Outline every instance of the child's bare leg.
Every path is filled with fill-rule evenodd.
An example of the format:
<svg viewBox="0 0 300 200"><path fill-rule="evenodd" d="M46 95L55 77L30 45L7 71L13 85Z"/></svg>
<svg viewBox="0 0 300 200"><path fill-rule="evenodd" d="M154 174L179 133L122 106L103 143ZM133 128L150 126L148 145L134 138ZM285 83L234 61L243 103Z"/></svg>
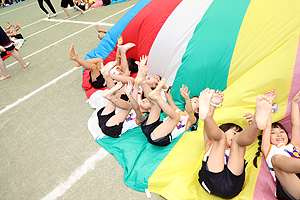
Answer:
<svg viewBox="0 0 300 200"><path fill-rule="evenodd" d="M74 8L81 12L79 15L83 14L85 12L83 10L78 7L79 6L74 5L73 8Z"/></svg>
<svg viewBox="0 0 300 200"><path fill-rule="evenodd" d="M96 81L97 78L100 74L100 66L103 61L102 59L98 59L99 62L92 63L92 61L87 61L79 57L78 56L74 49L74 45L72 44L70 49L69 58L70 60L74 60L77 67L83 66L85 68L89 70L91 70L91 75L92 81ZM97 60L93 60L93 62L95 61Z"/></svg>
<svg viewBox="0 0 300 200"><path fill-rule="evenodd" d="M15 27L15 31L17 31L21 29L21 27L17 19L17 23Z"/></svg>
<svg viewBox="0 0 300 200"><path fill-rule="evenodd" d="M99 33L101 32L101 31L98 25L95 25L96 28Z"/></svg>
<svg viewBox="0 0 300 200"><path fill-rule="evenodd" d="M10 51L9 51L15 59L21 63L24 69L25 68L28 66L29 66L30 62L26 62L25 64L25 62L22 58L20 54L14 49Z"/></svg>
<svg viewBox="0 0 300 200"><path fill-rule="evenodd" d="M129 68L126 55L127 50L135 46L135 44L133 43L128 43L124 45L121 45L118 47L120 51L121 57L121 69L124 74L125 75L129 76L130 74Z"/></svg>
<svg viewBox="0 0 300 200"><path fill-rule="evenodd" d="M112 61L108 63L103 67L102 66L101 73L103 76L106 82L108 89L110 89L114 87L115 85L110 75L110 73L111 69L115 66L117 61ZM119 82L118 85L119 83L121 84L123 83Z"/></svg>
<svg viewBox="0 0 300 200"><path fill-rule="evenodd" d="M255 116L254 114L256 124L258 129L262 130L265 129L266 125L267 125L267 121L272 109L272 102L271 102L263 95L264 96L259 95L257 98L256 103L256 109Z"/></svg>
<svg viewBox="0 0 300 200"><path fill-rule="evenodd" d="M10 25L4 28L5 32L6 32L12 27L14 27L13 23L12 25L9 21L6 22Z"/></svg>
<svg viewBox="0 0 300 200"><path fill-rule="evenodd" d="M98 37L101 41L102 40L104 36L102 36L99 34L98 33Z"/></svg>
<svg viewBox="0 0 300 200"><path fill-rule="evenodd" d="M70 60L74 60L76 64L77 67L83 66L85 68L90 70L94 70L95 68L95 64L97 64L97 63L102 61L103 63L103 60L98 58L97 60L92 60L92 59L89 61L83 59L79 57L78 56L74 49L74 44L72 44L70 49L69 58ZM100 71L100 70L101 69L97 70Z"/></svg>
<svg viewBox="0 0 300 200"><path fill-rule="evenodd" d="M70 16L66 8L62 7L62 9L63 9L67 16L64 18L66 19L70 18Z"/></svg>
<svg viewBox="0 0 300 200"><path fill-rule="evenodd" d="M300 179L295 175L299 173L300 173L300 159L295 158L287 157L283 155L274 155L271 160L273 167L275 173L280 182L284 189L288 191L294 198L299 199L300 199L300 190L299 192L300 184Z"/></svg>
<svg viewBox="0 0 300 200"><path fill-rule="evenodd" d="M123 82L121 83L125 84L129 82L134 82L134 78L129 76L120 75L114 74L110 74L111 78L119 82Z"/></svg>
<svg viewBox="0 0 300 200"><path fill-rule="evenodd" d="M213 139L215 141L214 142L207 164L208 167L211 172L219 172L223 170L224 168L224 157L226 145L226 137L223 131L219 129L219 128L216 122L214 121L213 116L215 109L215 107L210 104L210 101L213 101L214 104L221 103L223 99L222 100L223 95L220 93L215 93L214 90L209 90L211 89L207 88L201 92L199 98L199 113L204 119L204 130L209 138Z"/></svg>
<svg viewBox="0 0 300 200"><path fill-rule="evenodd" d="M131 108L130 104L127 102L121 99L120 98L121 94L120 94L119 90L122 86L123 84L119 82L115 86L110 89L103 92L102 96L107 99L116 106L120 108L121 109L126 110L130 110ZM109 113L112 111L108 112Z"/></svg>
<svg viewBox="0 0 300 200"><path fill-rule="evenodd" d="M199 98L199 117L201 120L205 120L205 119L207 115L210 110L210 101L212 97L213 92L208 88L207 88L201 92Z"/></svg>
<svg viewBox="0 0 300 200"><path fill-rule="evenodd" d="M112 89L108 90L103 93L103 97L107 98L110 102L107 104L102 113L102 115L106 115L114 111L116 108L117 107L121 108L121 110L107 121L106 125L109 126L113 126L120 123L124 121L128 115L131 109L131 105L127 102L122 99L120 99L120 94L119 90L121 86L122 88L122 84L116 84Z"/></svg>
<svg viewBox="0 0 300 200"><path fill-rule="evenodd" d="M246 146L248 146L252 144L255 140L259 131L258 124L258 120L260 121L260 125L265 127L269 116L271 112L272 103L267 100L264 96L259 95L257 98L256 103L256 111L254 115L253 122L253 123L248 124L239 134L232 139L231 150L229 159L228 163L228 167L234 174L238 175L242 173L244 168L244 157L246 149ZM265 124L261 123L265 121Z"/></svg>
<svg viewBox="0 0 300 200"><path fill-rule="evenodd" d="M0 60L0 69L3 74L0 78L0 81L4 80L10 77L10 76L7 71L5 65L4 61L1 59Z"/></svg>
<svg viewBox="0 0 300 200"><path fill-rule="evenodd" d="M152 91L149 95L150 99L155 101L158 105L163 111L163 112L169 116L169 118L165 120L162 124L155 129L152 134L155 138L158 138L163 137L172 132L175 127L178 123L180 119L180 115L177 113L175 111L161 96L161 90L165 83L165 78L162 78L155 90Z"/></svg>
<svg viewBox="0 0 300 200"><path fill-rule="evenodd" d="M147 66L141 66L139 69L138 73L135 79L135 83L141 85L141 86L143 89L145 97L149 98L149 95L152 90L148 84L147 83L146 77L148 69L147 70Z"/></svg>
<svg viewBox="0 0 300 200"><path fill-rule="evenodd" d="M239 146L244 147L251 145L255 140L259 131L260 130L259 125L261 125L261 127L265 127L267 123L269 116L271 113L272 103L267 99L263 96L259 95L256 100L256 110L253 119L253 123L248 124L242 132L234 138ZM265 122L264 124L261 122Z"/></svg>

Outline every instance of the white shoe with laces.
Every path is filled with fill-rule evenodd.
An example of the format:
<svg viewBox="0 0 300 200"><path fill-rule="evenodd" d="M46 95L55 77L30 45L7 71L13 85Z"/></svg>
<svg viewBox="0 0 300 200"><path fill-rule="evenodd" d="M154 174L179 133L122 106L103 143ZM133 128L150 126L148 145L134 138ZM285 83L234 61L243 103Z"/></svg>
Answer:
<svg viewBox="0 0 300 200"><path fill-rule="evenodd" d="M56 17L58 15L55 13L54 12L53 17Z"/></svg>

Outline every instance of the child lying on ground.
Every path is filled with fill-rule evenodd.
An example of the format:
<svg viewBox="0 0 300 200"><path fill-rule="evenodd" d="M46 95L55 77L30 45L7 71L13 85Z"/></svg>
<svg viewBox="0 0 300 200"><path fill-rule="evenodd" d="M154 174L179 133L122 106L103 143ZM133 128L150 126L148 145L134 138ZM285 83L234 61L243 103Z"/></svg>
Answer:
<svg viewBox="0 0 300 200"><path fill-rule="evenodd" d="M267 126L263 131L262 138L261 149L265 157L267 163L269 167L271 173L273 177L276 182L276 189L277 187L276 195L278 199L286 199L291 200L300 199L300 141L300 117L299 110L300 94L300 90L292 100L291 105L291 114L292 134L291 141L288 137L288 134L284 127L280 123L276 122L272 123L271 114L269 116ZM276 94L275 90L271 90L264 94L270 97L272 101L275 99Z"/></svg>
<svg viewBox="0 0 300 200"><path fill-rule="evenodd" d="M256 110L253 121L246 126L244 130L237 125L232 123L224 124L219 127L216 123L213 118L215 107L220 105L223 100L223 94L219 91L210 90L208 87L200 93L199 100L199 118L204 121L204 139L206 151L202 164L202 168L199 172L199 184L209 193L224 198L229 199L238 195L241 191L243 187L245 179L245 168L246 166L244 158L246 147L252 144L256 138L258 132L266 127L267 119L272 107L271 102L266 96L259 95L256 100Z"/></svg>
<svg viewBox="0 0 300 200"><path fill-rule="evenodd" d="M150 111L151 105L147 99L143 100L140 105L136 102L138 87L133 87L132 83L128 82L125 86L125 91L126 95L122 94L123 86L121 82L119 82L115 85L110 75L110 71L116 63L116 61L107 63L101 70L104 78L107 83L108 90L103 93L103 97L111 101L105 106L97 112L99 125L101 129L104 134L115 138L119 137L128 130L137 127L145 118L144 113L148 112ZM115 113L116 107L120 108L120 110L116 115ZM128 99L130 102L129 104Z"/></svg>
<svg viewBox="0 0 300 200"><path fill-rule="evenodd" d="M181 111L175 104L172 99L171 94L166 92L166 97L170 105L162 98L161 93L162 88L165 87L165 80L166 79L162 78L157 87L152 91L146 81L147 69L146 65L140 66L140 68L137 76L135 80L137 84L141 85L144 91L145 95L151 103L151 108L150 113L146 120L141 123L141 127L143 132L151 144L159 146L166 146L170 144L172 140L179 136L197 122L196 116L199 111L198 106L198 98L196 97L190 99L188 89L184 84L180 90L181 94L185 99L186 104L185 107L185 111ZM161 109L168 117L161 121L160 122L160 117Z"/></svg>

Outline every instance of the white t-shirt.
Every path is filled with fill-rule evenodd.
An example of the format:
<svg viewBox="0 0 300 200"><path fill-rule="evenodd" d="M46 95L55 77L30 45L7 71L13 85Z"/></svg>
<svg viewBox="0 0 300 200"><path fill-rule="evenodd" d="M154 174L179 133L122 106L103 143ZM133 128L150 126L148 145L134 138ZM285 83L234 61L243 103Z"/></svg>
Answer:
<svg viewBox="0 0 300 200"><path fill-rule="evenodd" d="M122 134L129 130L134 128L140 125L140 124L137 123L137 117L135 112L134 109L132 109L124 121L122 130Z"/></svg>
<svg viewBox="0 0 300 200"><path fill-rule="evenodd" d="M277 146L273 145L270 144L268 152L266 156L265 155L265 159L269 167L270 172L274 179L274 181L276 181L275 174L271 161L272 156L278 154L284 155L288 157L291 157L300 159L300 156L299 151L294 145L290 143L287 145L286 145L282 143Z"/></svg>
<svg viewBox="0 0 300 200"><path fill-rule="evenodd" d="M203 159L206 163L207 161L207 160L210 154L211 150L213 146L213 142L214 142L213 140L209 148L206 152ZM224 164L226 165L228 161L230 153L230 149L226 149L225 151L224 160Z"/></svg>
<svg viewBox="0 0 300 200"><path fill-rule="evenodd" d="M171 134L172 135L172 139L176 138L177 137L183 133L183 132L188 130L191 127L188 127L189 117L190 116L184 113L184 112L179 109L174 110L181 116L181 117L177 125L176 126L173 130ZM162 120L164 121L169 117L167 117Z"/></svg>

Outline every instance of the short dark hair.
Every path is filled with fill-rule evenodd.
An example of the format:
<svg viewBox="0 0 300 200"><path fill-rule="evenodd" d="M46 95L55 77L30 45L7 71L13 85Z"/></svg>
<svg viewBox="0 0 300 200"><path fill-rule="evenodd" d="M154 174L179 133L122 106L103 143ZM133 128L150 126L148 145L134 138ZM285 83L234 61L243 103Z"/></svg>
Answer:
<svg viewBox="0 0 300 200"><path fill-rule="evenodd" d="M279 122L274 122L273 124L272 122L271 128L279 128L284 130L288 137L288 143L290 143L290 141L289 136L287 131L282 124L278 123Z"/></svg>
<svg viewBox="0 0 300 200"><path fill-rule="evenodd" d="M239 125L232 123L226 123L219 126L219 128L224 132L225 132L232 128L236 128L237 130L237 132L239 132L243 130Z"/></svg>
<svg viewBox="0 0 300 200"><path fill-rule="evenodd" d="M133 58L128 58L127 60L129 68L129 69L131 72L132 73L137 73L138 71L138 66L135 62L137 61Z"/></svg>

